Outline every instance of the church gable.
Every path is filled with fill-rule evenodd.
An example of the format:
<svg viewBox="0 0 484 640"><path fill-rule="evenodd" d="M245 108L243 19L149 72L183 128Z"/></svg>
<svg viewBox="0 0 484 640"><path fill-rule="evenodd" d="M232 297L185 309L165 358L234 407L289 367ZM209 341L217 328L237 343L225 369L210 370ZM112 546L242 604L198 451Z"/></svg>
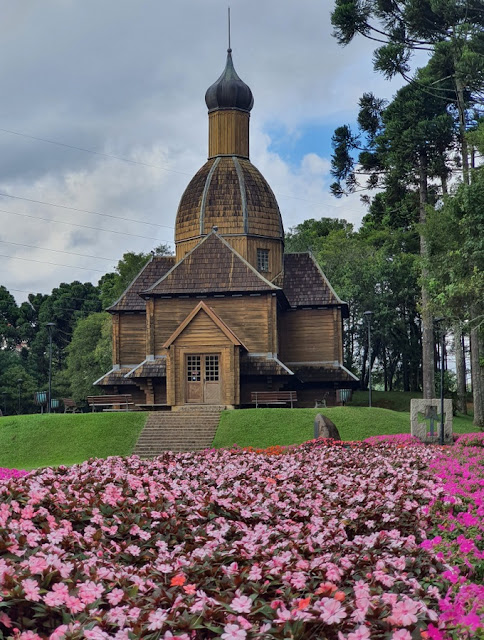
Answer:
<svg viewBox="0 0 484 640"><path fill-rule="evenodd" d="M213 231L207 236L165 275L152 286L145 291L145 295L177 295L215 293L259 292L279 289L262 276L245 260L222 238Z"/></svg>
<svg viewBox="0 0 484 640"><path fill-rule="evenodd" d="M164 348L168 348L175 343L178 345L193 344L198 346L202 345L223 346L231 344L237 346L245 347L232 330L221 320L219 316L202 301L193 310L164 344Z"/></svg>

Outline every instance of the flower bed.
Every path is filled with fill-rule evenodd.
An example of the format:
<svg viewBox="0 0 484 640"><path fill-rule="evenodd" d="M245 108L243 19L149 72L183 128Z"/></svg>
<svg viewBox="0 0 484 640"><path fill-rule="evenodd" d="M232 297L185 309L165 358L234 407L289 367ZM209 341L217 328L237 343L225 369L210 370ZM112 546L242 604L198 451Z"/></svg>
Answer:
<svg viewBox="0 0 484 640"><path fill-rule="evenodd" d="M14 469L2 468L0 466L0 480L4 480L12 478L19 478L24 476L28 473L27 471Z"/></svg>
<svg viewBox="0 0 484 640"><path fill-rule="evenodd" d="M434 546L435 531L449 516L447 478L438 477L444 455L435 447L360 443L317 442L266 454L253 451L225 450L188 454L166 454L151 462L134 457L93 460L70 468L46 469L0 483L0 637L24 640L75 638L150 638L216 638L240 640L247 638L320 638L346 640L464 637L478 628L467 603L477 586L463 580L464 566L455 581L455 557ZM466 588L460 619L456 614L456 595ZM443 623L450 633L438 629Z"/></svg>

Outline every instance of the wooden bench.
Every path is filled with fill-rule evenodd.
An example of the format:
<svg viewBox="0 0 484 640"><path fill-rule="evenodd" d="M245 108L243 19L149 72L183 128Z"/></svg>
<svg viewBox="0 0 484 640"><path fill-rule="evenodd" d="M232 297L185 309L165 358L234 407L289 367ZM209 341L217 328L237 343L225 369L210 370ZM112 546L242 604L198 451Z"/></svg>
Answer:
<svg viewBox="0 0 484 640"><path fill-rule="evenodd" d="M71 398L62 398L62 401L64 405L64 413L68 413L70 412L75 413L80 411L80 409L75 401Z"/></svg>
<svg viewBox="0 0 484 640"><path fill-rule="evenodd" d="M277 405L290 403L292 409L294 404L297 400L297 391L264 391L262 392L251 392L251 402L256 404L256 409L260 403L265 405L272 404Z"/></svg>
<svg viewBox="0 0 484 640"><path fill-rule="evenodd" d="M104 411L129 411L131 406L134 406L133 398L131 394L120 394L118 395L88 396L87 399L88 405L92 407L92 411L94 412L96 407L100 407Z"/></svg>

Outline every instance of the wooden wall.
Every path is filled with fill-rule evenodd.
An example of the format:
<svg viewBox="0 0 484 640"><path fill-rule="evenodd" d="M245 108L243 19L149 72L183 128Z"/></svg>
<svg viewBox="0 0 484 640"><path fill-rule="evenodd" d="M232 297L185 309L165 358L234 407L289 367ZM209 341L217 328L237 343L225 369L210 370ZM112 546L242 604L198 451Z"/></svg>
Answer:
<svg viewBox="0 0 484 640"><path fill-rule="evenodd" d="M249 158L249 113L235 110L219 110L209 113L209 158L219 155L235 155Z"/></svg>
<svg viewBox="0 0 484 640"><path fill-rule="evenodd" d="M287 311L281 314L279 328L280 358L284 363L299 362L326 361L342 361L342 334L340 312L336 309L298 309Z"/></svg>
<svg viewBox="0 0 484 640"><path fill-rule="evenodd" d="M141 363L146 357L146 314L119 314L119 362L115 364L128 365Z"/></svg>
<svg viewBox="0 0 484 640"><path fill-rule="evenodd" d="M201 353L205 354L216 353L220 355L220 366L221 390L220 403L228 405L239 404L239 359L238 355L239 347L235 346L204 312L200 311L191 322L174 341L168 350L167 359L167 400L169 404L181 405L185 403L186 375L186 355Z"/></svg>
<svg viewBox="0 0 484 640"><path fill-rule="evenodd" d="M273 336L275 321L275 298L270 293L257 296L248 295L239 297L207 298L203 300L228 326L244 344L249 351L263 353L274 351ZM196 298L182 299L156 299L154 307L155 318L153 323L155 355L164 355L163 344L190 313L200 300ZM204 345L203 331L198 338L198 345Z"/></svg>

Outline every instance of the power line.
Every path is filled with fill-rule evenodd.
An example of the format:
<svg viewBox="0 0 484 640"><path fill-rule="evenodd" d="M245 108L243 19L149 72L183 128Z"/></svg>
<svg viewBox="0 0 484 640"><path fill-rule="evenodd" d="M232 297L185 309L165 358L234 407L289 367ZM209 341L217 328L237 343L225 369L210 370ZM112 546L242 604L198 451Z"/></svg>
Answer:
<svg viewBox="0 0 484 640"><path fill-rule="evenodd" d="M88 271L96 271L102 273L106 273L106 271L93 268L86 268L81 266L69 265L62 264L49 262L47 261L43 261L16 256L12 256L3 254L0 254L0 258L6 258L27 261L56 266L67 267L69 268L80 269Z"/></svg>
<svg viewBox="0 0 484 640"><path fill-rule="evenodd" d="M2 240L0 238L0 243L18 246L35 249L46 251L54 252L83 257L91 258L113 262L117 262L115 258L109 258L77 253L75 252L70 252L56 249L52 249L25 244Z"/></svg>
<svg viewBox="0 0 484 640"><path fill-rule="evenodd" d="M8 129L0 128L0 132L6 133L58 146L80 151L103 157L110 158L133 164L152 168L156 168L165 171L182 175L191 175L187 173L175 170L162 166L143 162L124 157L97 151L48 139L39 137Z"/></svg>
<svg viewBox="0 0 484 640"><path fill-rule="evenodd" d="M175 228L170 226L156 223L146 222L140 220L118 216L90 210L87 210L70 206L47 202L9 194L0 192L0 196L16 199L38 204L46 205L58 208L100 216L126 221L133 222L137 224L145 224L143 225L162 227L171 229Z"/></svg>
<svg viewBox="0 0 484 640"><path fill-rule="evenodd" d="M172 170L162 166L137 161L124 157L97 151L39 137L8 129L0 128L0 132L6 133L59 146L119 160L125 162L175 173L189 177L193 177L191 173ZM335 205L324 203L320 201L313 201L298 197L286 194L279 194L279 197L303 201L311 204L335 208L341 211L346 211L354 213L362 213L359 210L339 207ZM62 207L64 208L100 215L110 215L86 210L67 207ZM48 205L61 207L63 206L51 203L33 200L30 201ZM167 225L159 225L152 223L142 223L169 228L174 228ZM30 200L16 196L11 196L8 194L0 194L9 197L17 197L20 199ZM127 218L120 218L120 219L138 222L140 221Z"/></svg>
<svg viewBox="0 0 484 640"><path fill-rule="evenodd" d="M150 237L131 233L100 228L69 222L50 219L23 213L16 212L0 209L0 212L23 217L27 217L36 220L40 220L52 223L61 224L99 231L140 238L174 244L174 242L170 240L165 240L158 238Z"/></svg>

